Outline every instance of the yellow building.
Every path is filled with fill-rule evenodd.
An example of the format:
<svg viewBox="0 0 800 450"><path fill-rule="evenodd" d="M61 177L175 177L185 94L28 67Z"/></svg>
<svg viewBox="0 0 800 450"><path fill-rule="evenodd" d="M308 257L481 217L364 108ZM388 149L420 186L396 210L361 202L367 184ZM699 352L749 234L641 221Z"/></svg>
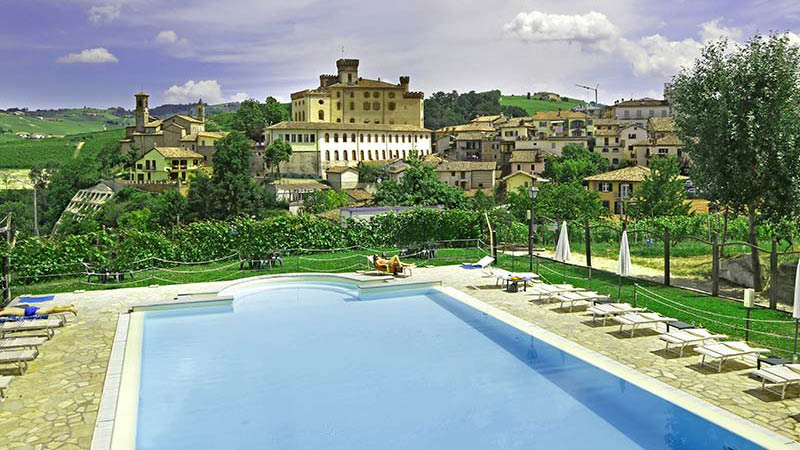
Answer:
<svg viewBox="0 0 800 450"><path fill-rule="evenodd" d="M553 137L592 137L594 130L594 119L589 115L582 112L567 110L559 110L557 111L538 111L533 117L536 128L536 136L542 139Z"/></svg>
<svg viewBox="0 0 800 450"><path fill-rule="evenodd" d="M181 147L154 147L140 158L130 170L129 180L134 183L172 183L185 182L200 169L203 155Z"/></svg>
<svg viewBox="0 0 800 450"><path fill-rule="evenodd" d="M136 149L139 155L143 155L155 147L177 147L200 153L203 161L209 164L212 163L216 140L223 137L228 133L205 132L205 106L201 99L196 106L196 116L182 115L174 115L162 120L149 114L148 102L149 98L148 94L141 92L136 94L135 125L125 128L125 138L120 141L122 154L128 154L132 148Z"/></svg>
<svg viewBox="0 0 800 450"><path fill-rule="evenodd" d="M527 188L532 185L538 185L541 183L546 182L549 180L537 176L528 172L518 171L506 176L501 179L505 186L506 192L517 192L520 187Z"/></svg>
<svg viewBox="0 0 800 450"><path fill-rule="evenodd" d="M359 59L340 59L336 62L338 75L320 75L320 85L312 89L308 89L291 94L292 106L292 120L296 122L323 122L369 124L412 125L420 128L424 126L424 93L409 91L410 76L400 76L398 84L358 77Z"/></svg>
<svg viewBox="0 0 800 450"><path fill-rule="evenodd" d="M599 174L584 178L588 188L598 193L603 207L608 210L608 214L621 215L627 210L627 204L633 197L639 185L651 172L649 168L642 166L632 166Z"/></svg>

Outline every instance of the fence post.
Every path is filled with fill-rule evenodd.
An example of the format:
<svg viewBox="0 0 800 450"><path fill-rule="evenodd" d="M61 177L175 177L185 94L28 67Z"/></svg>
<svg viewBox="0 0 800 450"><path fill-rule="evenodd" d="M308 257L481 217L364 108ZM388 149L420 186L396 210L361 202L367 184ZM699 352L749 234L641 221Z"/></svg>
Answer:
<svg viewBox="0 0 800 450"><path fill-rule="evenodd" d="M719 296L719 251L718 238L716 232L712 236L712 296Z"/></svg>
<svg viewBox="0 0 800 450"><path fill-rule="evenodd" d="M590 265L588 268L588 280L589 288L591 291L592 287L592 268Z"/></svg>
<svg viewBox="0 0 800 450"><path fill-rule="evenodd" d="M10 301L10 256L4 255L2 258L2 275L0 278L0 290L2 290L2 305L7 305Z"/></svg>
<svg viewBox="0 0 800 450"><path fill-rule="evenodd" d="M497 234L496 230L492 230L492 247L490 250L492 254L492 256L495 260L497 263L497 244L498 246L497 239Z"/></svg>
<svg viewBox="0 0 800 450"><path fill-rule="evenodd" d="M535 271L538 276L539 272L539 258L537 253L534 257L535 259L535 267L536 271Z"/></svg>
<svg viewBox="0 0 800 450"><path fill-rule="evenodd" d="M670 241L670 230L667 226L664 233L664 284L669 287L670 283L670 261L671 257L670 252L671 248Z"/></svg>
<svg viewBox="0 0 800 450"><path fill-rule="evenodd" d="M633 307L637 307L638 293L638 283L634 283L634 290L633 303Z"/></svg>
<svg viewBox="0 0 800 450"><path fill-rule="evenodd" d="M592 265L591 260L591 237L590 230L589 221L590 220L586 219L584 225L585 229L585 233L586 263L587 267L591 268Z"/></svg>
<svg viewBox="0 0 800 450"><path fill-rule="evenodd" d="M771 245L770 262L770 278L769 305L770 309L777 309L777 292L775 284L774 284L777 279L778 264L777 243L776 239L772 239Z"/></svg>

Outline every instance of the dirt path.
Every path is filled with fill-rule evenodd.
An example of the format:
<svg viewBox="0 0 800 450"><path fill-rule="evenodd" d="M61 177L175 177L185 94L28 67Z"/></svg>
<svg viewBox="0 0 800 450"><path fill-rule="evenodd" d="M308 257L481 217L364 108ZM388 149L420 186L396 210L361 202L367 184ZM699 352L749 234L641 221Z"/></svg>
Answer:
<svg viewBox="0 0 800 450"><path fill-rule="evenodd" d="M76 144L76 146L75 150L73 154L73 158L77 158L79 155L81 150L85 143L86 142L82 141Z"/></svg>

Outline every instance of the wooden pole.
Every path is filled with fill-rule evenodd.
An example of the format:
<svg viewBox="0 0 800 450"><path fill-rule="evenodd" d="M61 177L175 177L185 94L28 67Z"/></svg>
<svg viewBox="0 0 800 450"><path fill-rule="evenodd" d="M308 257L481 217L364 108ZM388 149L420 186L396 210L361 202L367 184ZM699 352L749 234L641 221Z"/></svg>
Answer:
<svg viewBox="0 0 800 450"><path fill-rule="evenodd" d="M585 237L586 259L586 263L587 267L591 268L592 264L591 259L591 235L589 223L589 219L586 219L584 224L585 230Z"/></svg>
<svg viewBox="0 0 800 450"><path fill-rule="evenodd" d="M670 241L670 228L665 228L664 239L664 283L667 287L670 285L670 262L671 256L670 252L671 248Z"/></svg>
<svg viewBox="0 0 800 450"><path fill-rule="evenodd" d="M774 238L771 243L770 264L770 279L769 302L770 309L777 309L777 290L775 285L778 275L778 265L777 242Z"/></svg>
<svg viewBox="0 0 800 450"><path fill-rule="evenodd" d="M712 236L712 296L719 296L719 272L720 268L719 255L719 248L717 235L715 232Z"/></svg>

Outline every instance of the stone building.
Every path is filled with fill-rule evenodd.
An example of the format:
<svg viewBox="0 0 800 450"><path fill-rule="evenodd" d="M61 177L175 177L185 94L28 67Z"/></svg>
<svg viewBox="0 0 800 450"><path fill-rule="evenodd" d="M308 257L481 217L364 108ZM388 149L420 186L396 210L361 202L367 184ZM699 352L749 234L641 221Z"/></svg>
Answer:
<svg viewBox="0 0 800 450"><path fill-rule="evenodd" d="M409 125L419 127L424 127L424 93L409 91L410 76L401 76L397 84L359 77L358 73L359 59L339 59L336 63L338 71L337 75L320 75L320 83L318 87L297 92L291 94L292 108L292 122L318 122L387 125Z"/></svg>

